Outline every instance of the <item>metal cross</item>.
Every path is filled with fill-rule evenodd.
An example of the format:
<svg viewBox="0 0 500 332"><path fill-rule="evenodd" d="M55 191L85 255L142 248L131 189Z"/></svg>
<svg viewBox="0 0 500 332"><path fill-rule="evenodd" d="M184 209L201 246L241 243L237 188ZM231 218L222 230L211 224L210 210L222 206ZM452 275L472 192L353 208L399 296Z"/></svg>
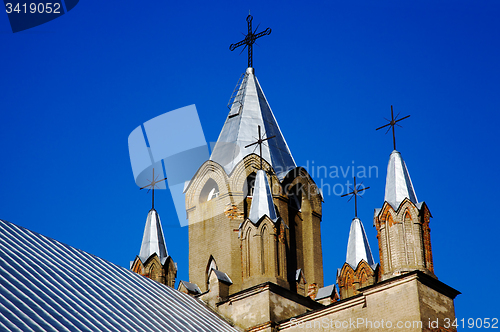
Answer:
<svg viewBox="0 0 500 332"><path fill-rule="evenodd" d="M152 191L152 209L154 209L154 192L156 186L158 189L161 189L155 185L158 183L159 183L167 179L167 178L162 179L157 181L158 175L155 179L154 172L154 167L153 170L153 177L151 182L147 185L139 189L141 190L149 187L152 187L148 189L148 194L151 189ZM150 181L149 179L146 181Z"/></svg>
<svg viewBox="0 0 500 332"><path fill-rule="evenodd" d="M265 141L275 137L277 137L274 135L270 137L264 138L261 135L261 128L259 124L258 129L258 139L257 141L246 146L244 147L246 148L258 144L260 149L260 167L261 171L263 168L263 164L262 159L263 161L262 154L262 145Z"/></svg>
<svg viewBox="0 0 500 332"><path fill-rule="evenodd" d="M381 129L385 127L390 126L392 127L393 141L394 150L396 150L396 146L395 131L394 127L397 125L397 126L402 127L396 123L400 121L401 121L411 116L409 115L397 120L398 115L399 117L399 112L396 116L396 118L394 118L393 111L393 107L391 104L391 120L384 118L385 120L389 121L389 123L383 126L376 129L377 130ZM387 132L392 128L389 128L386 133L387 135Z"/></svg>
<svg viewBox="0 0 500 332"><path fill-rule="evenodd" d="M365 187L367 188L360 189L361 183L358 187L356 184L356 177L354 177L354 187L351 187L352 192L351 192L347 194L341 195L341 197L346 197L344 196L353 195L349 198L348 203L354 196L355 202L355 216L357 219L357 197L363 197L359 193L370 188L371 187Z"/></svg>
<svg viewBox="0 0 500 332"><path fill-rule="evenodd" d="M271 34L271 28L267 28L267 29L259 33L255 33L259 26L253 32L252 27L252 23L253 17L249 14L246 19L248 26L248 32L246 36L245 34L245 39L235 44L231 44L229 48L233 51L240 46L245 45L241 52L243 52L246 47L248 47L248 67L253 67L253 45L257 39L263 36Z"/></svg>

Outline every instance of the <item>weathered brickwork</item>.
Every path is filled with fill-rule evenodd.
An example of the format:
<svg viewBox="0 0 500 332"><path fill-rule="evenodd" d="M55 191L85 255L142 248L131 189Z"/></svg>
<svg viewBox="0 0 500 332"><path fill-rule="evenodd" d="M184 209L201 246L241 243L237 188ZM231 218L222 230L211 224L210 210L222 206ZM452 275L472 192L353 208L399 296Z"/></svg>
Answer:
<svg viewBox="0 0 500 332"><path fill-rule="evenodd" d="M175 281L177 274L177 267L176 265L170 256L166 259L165 263L162 265L159 258L155 253L148 258L144 263L141 260L138 255L132 264L131 269L134 272L166 285L173 288L175 285Z"/></svg>
<svg viewBox="0 0 500 332"><path fill-rule="evenodd" d="M339 287L340 293L340 299L345 299L353 296L359 293L358 289L369 286L374 285L377 281L378 274L376 270L373 270L371 266L364 260L361 260L355 270L347 263L345 263L338 274L337 279L337 283Z"/></svg>
<svg viewBox="0 0 500 332"><path fill-rule="evenodd" d="M226 297L220 296L218 288L210 288L209 292L201 295L200 298L230 322L246 331L276 331L279 326L279 322L312 310L320 309L324 306L308 298L301 296L289 290L270 282L266 282L246 289L242 291L232 294ZM220 299L215 301L211 299Z"/></svg>
<svg viewBox="0 0 500 332"><path fill-rule="evenodd" d="M322 252L320 223L322 199L313 181L303 168L294 169L280 182L269 164L264 161L263 166L267 173L279 222L275 224L270 220L257 226L247 221L252 199L252 180L260 166L260 158L253 154L245 157L228 176L220 165L212 161L205 162L191 181L186 191L186 206L189 223L189 270L190 282L197 284L204 291L208 290L207 277L209 260L212 256L219 270L228 274L233 281L229 293L234 293L252 285L268 281L296 290L295 273L301 268L307 281L323 286Z"/></svg>
<svg viewBox="0 0 500 332"><path fill-rule="evenodd" d="M422 203L420 210L410 200L405 199L395 211L391 205L385 202L383 207L375 217L374 221L377 231L377 238L379 243L380 265L381 281L413 270L420 270L433 276L433 270L432 255L430 243L430 232L429 223L430 213L425 203Z"/></svg>
<svg viewBox="0 0 500 332"><path fill-rule="evenodd" d="M268 281L272 282L288 289L290 287L287 277L287 269L286 248L287 244L284 224L280 218L275 223L265 215L256 225L248 219L241 225L241 248L243 283L243 289Z"/></svg>
<svg viewBox="0 0 500 332"><path fill-rule="evenodd" d="M326 307L280 322L279 331L370 331L378 330L385 331L431 331L429 324L437 319L442 322L445 317L453 321L455 317L454 313L453 298L459 293L439 281L419 271L415 271L399 277L395 277L369 287L361 288L356 296L334 303Z"/></svg>

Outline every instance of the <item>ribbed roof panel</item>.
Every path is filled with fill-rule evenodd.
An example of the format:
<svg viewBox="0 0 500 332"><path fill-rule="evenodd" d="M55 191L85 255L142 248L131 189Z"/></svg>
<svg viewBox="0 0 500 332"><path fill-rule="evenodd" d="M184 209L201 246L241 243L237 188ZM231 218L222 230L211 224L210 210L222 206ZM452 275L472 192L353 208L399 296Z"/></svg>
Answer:
<svg viewBox="0 0 500 332"><path fill-rule="evenodd" d="M198 300L187 295L90 254L0 219L0 330L13 331L237 331L217 316Z"/></svg>

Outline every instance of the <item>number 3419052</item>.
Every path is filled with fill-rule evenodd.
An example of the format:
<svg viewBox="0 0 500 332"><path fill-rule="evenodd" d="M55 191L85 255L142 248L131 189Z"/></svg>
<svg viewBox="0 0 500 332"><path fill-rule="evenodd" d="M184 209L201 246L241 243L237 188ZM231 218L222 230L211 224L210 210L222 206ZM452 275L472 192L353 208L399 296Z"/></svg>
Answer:
<svg viewBox="0 0 500 332"><path fill-rule="evenodd" d="M28 3L30 4L24 3L23 4L17 3L6 3L6 11L8 14L13 13L30 13L34 14L35 13L60 14L61 4L59 3Z"/></svg>

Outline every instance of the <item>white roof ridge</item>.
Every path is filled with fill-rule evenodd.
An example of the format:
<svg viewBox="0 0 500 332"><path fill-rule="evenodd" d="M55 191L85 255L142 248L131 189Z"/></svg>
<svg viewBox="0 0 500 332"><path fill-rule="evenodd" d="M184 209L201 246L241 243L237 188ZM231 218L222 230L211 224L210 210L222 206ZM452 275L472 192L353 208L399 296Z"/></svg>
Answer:
<svg viewBox="0 0 500 332"><path fill-rule="evenodd" d="M397 209L401 202L406 198L407 198L416 205L418 201L407 167L399 151L395 150L391 153L387 169L386 183L384 200L388 202L395 209Z"/></svg>
<svg viewBox="0 0 500 332"><path fill-rule="evenodd" d="M373 257L367 237L362 223L359 218L356 217L352 219L350 230L348 244L347 248L346 261L354 270L361 260L365 260L370 266L374 266L374 261Z"/></svg>
<svg viewBox="0 0 500 332"><path fill-rule="evenodd" d="M157 254L160 260L161 264L164 264L168 256L166 244L159 215L153 207L149 212L147 218L142 242L139 257L144 263L149 257L155 253Z"/></svg>
<svg viewBox="0 0 500 332"><path fill-rule="evenodd" d="M217 162L223 166L227 174L230 174L236 165L246 156L254 152L254 146L245 149L247 145L255 142L257 134L257 127L260 125L266 137L277 136L262 145L262 156L274 169L279 179L282 179L288 170L297 167L294 160L277 122L258 81L254 74L253 68L248 68L239 90L231 107L231 109L209 159Z"/></svg>
<svg viewBox="0 0 500 332"><path fill-rule="evenodd" d="M267 215L271 220L276 221L277 219L277 215L275 209L271 190L268 181L267 176L264 170L259 170L256 175L253 195L250 209L249 218L254 224L258 222L264 215Z"/></svg>

